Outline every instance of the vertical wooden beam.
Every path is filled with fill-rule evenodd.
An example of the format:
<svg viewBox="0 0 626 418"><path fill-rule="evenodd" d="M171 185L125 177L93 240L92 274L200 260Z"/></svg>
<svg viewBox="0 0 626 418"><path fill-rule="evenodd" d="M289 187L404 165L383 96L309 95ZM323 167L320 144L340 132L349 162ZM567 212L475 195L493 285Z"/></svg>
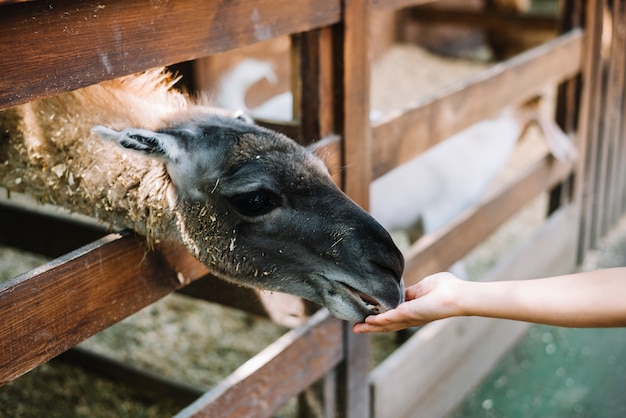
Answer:
<svg viewBox="0 0 626 418"><path fill-rule="evenodd" d="M623 168L624 162L621 158L623 142L621 135L622 131L622 109L624 101L625 75L624 57L626 53L626 23L624 19L624 7L626 2L622 0L614 0L612 10L610 11L612 24L611 29L611 44L610 49L607 81L606 108L606 129L605 133L607 140L609 165L605 168L607 175L606 197L608 201L606 207L607 216L603 225L603 233L607 232L619 219L622 213L620 203L624 188Z"/></svg>
<svg viewBox="0 0 626 418"><path fill-rule="evenodd" d="M619 189L619 202L620 214L626 212L626 84L624 87L624 98L621 104L621 110L620 129L618 132L618 136L620 139L620 147L618 151L620 158L619 170L617 177L622 183ZM622 14L620 18L622 23L626 22L626 4L622 3ZM626 72L626 52L620 59L622 60L622 65Z"/></svg>
<svg viewBox="0 0 626 418"><path fill-rule="evenodd" d="M299 74L300 113L302 142L307 145L322 138L330 135L335 132L334 113L335 105L333 61L333 32L331 27L325 27L300 34L292 37L293 49L297 51Z"/></svg>
<svg viewBox="0 0 626 418"><path fill-rule="evenodd" d="M581 236L579 250L579 261L587 251L595 245L597 237L594 226L595 207L594 190L596 179L596 169L598 134L598 129L600 122L602 83L602 65L601 48L603 0L587 0L585 14L583 19L585 27L585 50L583 54L583 87L579 125L579 138L580 162L576 171L576 177L581 180L576 183L575 195L582 206L581 223Z"/></svg>
<svg viewBox="0 0 626 418"><path fill-rule="evenodd" d="M581 77L578 75L567 80L559 85L557 94L555 114L555 120L560 127L568 134L576 132L580 107ZM579 28L583 25L582 20L584 7L583 0L577 0L571 1L561 0L559 10L560 15L558 20L559 30L559 34L563 34L575 28ZM560 184L550 192L548 207L548 214L552 214L555 211L562 205L574 199L573 192L573 182L577 180L571 177L565 182Z"/></svg>
<svg viewBox="0 0 626 418"><path fill-rule="evenodd" d="M344 10L342 53L343 63L342 67L343 101L343 124L342 128L343 140L343 162L344 166L343 181L343 187L346 193L360 205L367 209L369 202L369 185L372 175L371 132L369 124L370 76L368 53L369 0L344 0L343 4Z"/></svg>
<svg viewBox="0 0 626 418"><path fill-rule="evenodd" d="M368 39L370 15L370 0L342 0L343 20L339 37L339 45L342 61L338 73L341 96L341 108L339 112L342 116L340 130L343 141L342 153L343 171L342 185L345 192L358 204L367 209L369 204L369 187L372 176L371 133L369 121L370 79L369 44ZM344 359L337 370L338 380L337 415L348 418L359 418L369 416L369 392L368 385L370 338L364 334L358 335L352 333L350 324L344 322Z"/></svg>

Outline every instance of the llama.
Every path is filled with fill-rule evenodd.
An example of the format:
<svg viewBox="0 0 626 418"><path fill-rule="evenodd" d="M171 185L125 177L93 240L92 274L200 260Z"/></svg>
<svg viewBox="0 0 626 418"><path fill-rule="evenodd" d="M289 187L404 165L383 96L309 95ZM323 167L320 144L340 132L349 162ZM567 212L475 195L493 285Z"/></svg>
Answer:
<svg viewBox="0 0 626 418"><path fill-rule="evenodd" d="M337 318L361 322L365 317L398 306L404 295L401 278L404 259L384 228L336 187L322 161L311 152L283 135L255 125L247 117L231 117L223 111L194 102L172 88L173 80L165 72L153 70L0 111L0 184L12 191L28 193L41 201L63 206L120 227L129 227L146 236L152 242L175 240L183 243L190 252L220 278L247 286L293 294L323 305Z"/></svg>

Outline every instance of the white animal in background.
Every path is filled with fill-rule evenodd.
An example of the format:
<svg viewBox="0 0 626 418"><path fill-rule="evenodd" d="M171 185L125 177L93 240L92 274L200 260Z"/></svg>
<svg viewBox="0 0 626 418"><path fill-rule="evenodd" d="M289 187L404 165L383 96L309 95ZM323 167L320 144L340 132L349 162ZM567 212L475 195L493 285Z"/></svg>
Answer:
<svg viewBox="0 0 626 418"><path fill-rule="evenodd" d="M535 121L542 130L549 149L558 160L569 162L576 158L576 150L572 142L552 120L541 114L537 99L527 105L506 108L495 117L480 122L443 141L410 161L389 172L372 182L370 189L370 212L387 230L408 230L421 220L424 233L432 233L444 226L471 206L479 202L494 179L502 172L510 158L520 137L530 122Z"/></svg>
<svg viewBox="0 0 626 418"><path fill-rule="evenodd" d="M216 97L216 106L227 109L243 111L254 118L281 121L289 121L293 119L293 94L288 91L275 95L254 108L248 108L245 99L246 94L250 87L264 79L273 84L277 83L277 76L270 62L248 58L241 61L222 77ZM371 110L370 115L371 122L379 119L382 115L381 111Z"/></svg>
<svg viewBox="0 0 626 418"><path fill-rule="evenodd" d="M246 105L245 98L247 92L250 87L264 79L273 84L277 83L277 77L270 62L247 58L241 61L222 77L219 90L216 97L216 105L219 107L232 110L240 110L245 112L254 118L258 118L285 121L291 120L293 116L293 98L291 92L284 92L274 96L261 104L251 109Z"/></svg>

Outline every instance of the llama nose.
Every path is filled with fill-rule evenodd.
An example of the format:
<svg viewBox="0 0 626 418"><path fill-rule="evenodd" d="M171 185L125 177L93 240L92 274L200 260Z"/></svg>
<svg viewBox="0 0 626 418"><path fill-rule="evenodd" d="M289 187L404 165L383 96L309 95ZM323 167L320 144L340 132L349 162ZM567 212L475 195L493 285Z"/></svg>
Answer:
<svg viewBox="0 0 626 418"><path fill-rule="evenodd" d="M389 250L383 253L379 253L377 257L370 259L369 262L379 271L384 274L393 277L399 284L401 280L404 268L404 258L400 250L393 244L391 244L392 246Z"/></svg>
<svg viewBox="0 0 626 418"><path fill-rule="evenodd" d="M381 226L377 224L375 245L371 247L371 251L369 259L370 263L377 267L377 269L395 278L398 284L401 280L404 268L404 258L402 253L396 245L387 231Z"/></svg>

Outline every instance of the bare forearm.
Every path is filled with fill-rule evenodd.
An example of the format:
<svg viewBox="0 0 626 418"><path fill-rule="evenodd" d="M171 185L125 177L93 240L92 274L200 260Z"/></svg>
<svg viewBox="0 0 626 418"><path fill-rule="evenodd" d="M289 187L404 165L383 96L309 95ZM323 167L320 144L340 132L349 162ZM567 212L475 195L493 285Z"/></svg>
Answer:
<svg viewBox="0 0 626 418"><path fill-rule="evenodd" d="M488 283L466 282L460 283L458 306L460 314L512 319L538 323L572 327L601 327L626 326L626 268L614 268L534 280L492 282Z"/></svg>

